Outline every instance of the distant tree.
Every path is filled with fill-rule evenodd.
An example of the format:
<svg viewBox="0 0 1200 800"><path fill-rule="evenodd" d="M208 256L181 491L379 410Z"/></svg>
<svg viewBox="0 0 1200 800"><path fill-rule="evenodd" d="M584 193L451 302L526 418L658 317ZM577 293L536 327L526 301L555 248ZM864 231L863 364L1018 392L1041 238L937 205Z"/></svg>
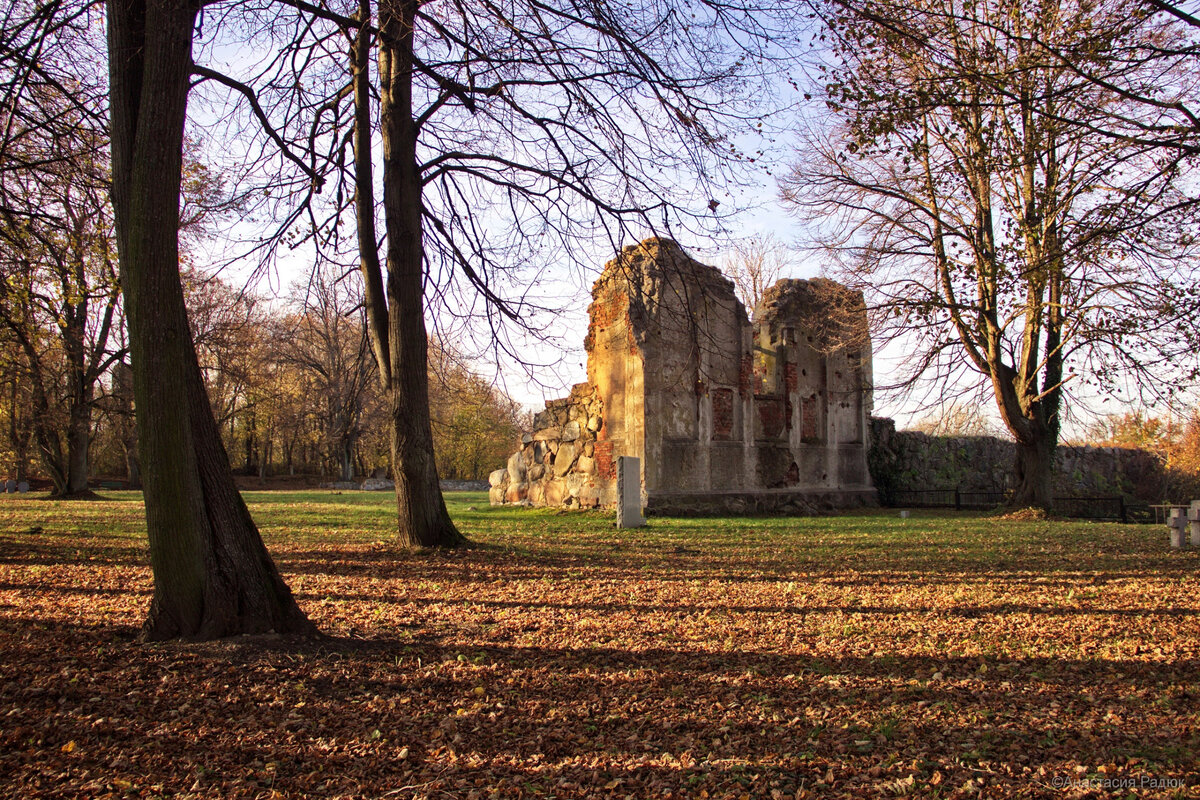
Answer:
<svg viewBox="0 0 1200 800"><path fill-rule="evenodd" d="M866 291L881 340L901 339L910 358L903 386L925 378L939 386L986 385L1017 447L1015 505L1051 506L1054 453L1072 380L1093 391L1132 385L1152 396L1168 384L1193 381L1197 374L1198 330L1187 322L1199 313L1194 261L1198 232L1189 183L1179 157L1163 158L1157 142L1141 142L1132 122L1125 137L1095 135L1094 126L1146 112L1055 58L1045 48L1078 53L1094 68L1131 83L1167 79L1148 64L1109 60L1109 52L1126 52L1132 37L1172 38L1170 24L1154 30L1124 24L1127 5L1115 1L1087 7L1047 0L1029 6L1006 0L969 4L938 0L902 4L886 0L857 7L825 6L837 57L823 85L825 103L840 127L836 143L810 141L805 155L784 182L785 199L816 226L847 280Z"/></svg>
<svg viewBox="0 0 1200 800"><path fill-rule="evenodd" d="M49 94L42 96L43 105L60 108L58 123L48 131L11 131L3 152L6 159L27 165L27 169L0 169L0 324L6 327L21 357L16 365L31 391L33 405L32 430L41 461L58 497L88 496L89 450L99 379L122 354L112 348L119 293L111 213L108 198L105 132L89 117L74 110L61 99ZM8 110L9 129L24 123L20 114Z"/></svg>
<svg viewBox="0 0 1200 800"><path fill-rule="evenodd" d="M1161 418L1150 416L1141 410L1107 415L1097 420L1087 427L1085 434L1087 443L1100 446L1131 447L1161 452L1170 446L1170 434L1169 427Z"/></svg>
<svg viewBox="0 0 1200 800"><path fill-rule="evenodd" d="M933 436L989 436L995 433L992 423L988 420L978 405L964 402L952 402L942 406L937 413L923 417L912 428Z"/></svg>
<svg viewBox="0 0 1200 800"><path fill-rule="evenodd" d="M275 358L283 366L293 369L308 388L307 402L318 420L324 446L338 468L339 480L354 480L356 446L363 432L363 409L375 380L375 370L365 326L356 274L344 275L331 274L329 265L318 265L309 280L293 288L292 303L296 311L276 321Z"/></svg>
<svg viewBox="0 0 1200 800"><path fill-rule="evenodd" d="M1200 410L1193 410L1187 421L1170 445L1168 457L1168 467L1191 478L1191 488L1200 492Z"/></svg>
<svg viewBox="0 0 1200 800"><path fill-rule="evenodd" d="M520 431L518 422L520 406L482 377L471 370L453 348L436 340L431 342L429 362L433 436L439 474L450 479L481 479L503 462L512 451Z"/></svg>
<svg viewBox="0 0 1200 800"><path fill-rule="evenodd" d="M14 340L0 329L0 418L6 443L4 462L8 472L6 476L18 481L25 481L29 476L29 467L32 459L34 446L33 403L30 383L24 375L23 356Z"/></svg>
<svg viewBox="0 0 1200 800"><path fill-rule="evenodd" d="M767 288L774 284L788 272L789 259L787 246L771 233L740 240L734 244L724 261L723 271L733 280L738 296L752 315Z"/></svg>

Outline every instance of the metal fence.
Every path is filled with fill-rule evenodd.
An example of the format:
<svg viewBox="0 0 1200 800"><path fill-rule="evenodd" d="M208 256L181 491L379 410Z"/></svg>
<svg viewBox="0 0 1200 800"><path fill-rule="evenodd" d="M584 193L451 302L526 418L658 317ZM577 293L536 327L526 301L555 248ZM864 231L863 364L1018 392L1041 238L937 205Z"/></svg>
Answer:
<svg viewBox="0 0 1200 800"><path fill-rule="evenodd" d="M1004 505L1010 497L1009 492L992 490L967 490L958 488L944 489L896 490L891 491L891 505L897 507L923 508L992 509ZM1148 507L1129 505L1123 496L1055 496L1054 512L1062 517L1127 522L1153 521Z"/></svg>

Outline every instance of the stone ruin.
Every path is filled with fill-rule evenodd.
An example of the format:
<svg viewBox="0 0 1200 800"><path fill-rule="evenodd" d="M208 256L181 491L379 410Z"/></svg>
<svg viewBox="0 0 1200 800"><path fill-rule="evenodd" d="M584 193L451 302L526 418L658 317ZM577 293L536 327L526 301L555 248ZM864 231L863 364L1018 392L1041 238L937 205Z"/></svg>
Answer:
<svg viewBox="0 0 1200 800"><path fill-rule="evenodd" d="M569 396L548 403L505 466L489 475L491 503L584 508L616 506L616 458L623 455L641 458L643 503L650 512L748 512L804 513L814 509L874 504L875 495L866 463L872 405L870 346L863 296L827 279L782 280L765 292L751 322L731 283L717 268L696 262L671 240L653 238L625 249L605 267L594 286L586 344L588 382L574 386Z"/></svg>

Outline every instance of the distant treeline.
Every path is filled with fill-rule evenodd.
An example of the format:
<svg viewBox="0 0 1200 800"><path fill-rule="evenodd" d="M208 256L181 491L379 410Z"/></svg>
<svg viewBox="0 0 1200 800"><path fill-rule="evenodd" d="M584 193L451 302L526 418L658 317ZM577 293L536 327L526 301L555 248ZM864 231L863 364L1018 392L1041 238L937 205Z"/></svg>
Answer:
<svg viewBox="0 0 1200 800"><path fill-rule="evenodd" d="M286 475L353 479L389 469L389 432L373 359L364 331L361 311L353 286L317 275L311 282L297 285L281 303L257 297L220 280L191 272L186 280L190 321L211 403L235 472L263 477ZM117 335L108 334L101 372L81 414L72 361L54 318L31 302L21 314L27 326L20 334L37 346L22 347L10 327L0 331L0 477L47 479L61 492L70 461L84 459L89 478L116 478L139 483L133 394L118 306L113 317ZM441 478L481 479L503 459L519 432L520 407L476 372L454 348L436 340L430 344L430 386L436 454ZM87 418L86 454L68 452L69 428L81 415Z"/></svg>

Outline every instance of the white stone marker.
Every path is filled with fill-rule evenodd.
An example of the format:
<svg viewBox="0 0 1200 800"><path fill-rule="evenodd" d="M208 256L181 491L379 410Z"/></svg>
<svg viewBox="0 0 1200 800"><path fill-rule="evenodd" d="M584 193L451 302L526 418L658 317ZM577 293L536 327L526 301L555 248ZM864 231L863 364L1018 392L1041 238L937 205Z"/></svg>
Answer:
<svg viewBox="0 0 1200 800"><path fill-rule="evenodd" d="M1192 500L1190 508L1188 511L1188 517L1190 528L1190 542L1193 547L1200 547L1200 500Z"/></svg>
<svg viewBox="0 0 1200 800"><path fill-rule="evenodd" d="M1188 527L1187 513L1188 509L1184 507L1176 507L1170 509L1167 523L1170 534L1170 547L1177 549L1183 547L1185 539L1185 532Z"/></svg>
<svg viewBox="0 0 1200 800"><path fill-rule="evenodd" d="M642 515L641 492L640 459L636 457L619 456L617 460L617 490L618 494L617 515L617 528L641 527L646 522Z"/></svg>

